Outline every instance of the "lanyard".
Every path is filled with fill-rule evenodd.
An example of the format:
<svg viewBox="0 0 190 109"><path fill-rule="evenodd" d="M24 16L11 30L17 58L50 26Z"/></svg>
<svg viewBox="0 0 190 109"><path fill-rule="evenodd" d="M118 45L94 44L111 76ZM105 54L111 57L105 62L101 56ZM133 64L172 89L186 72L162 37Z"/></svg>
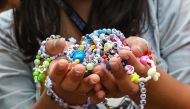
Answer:
<svg viewBox="0 0 190 109"><path fill-rule="evenodd" d="M89 34L89 33L93 32L93 30L91 26L85 22L73 8L64 0L57 0L59 4L64 11L70 19L80 31L83 35Z"/></svg>

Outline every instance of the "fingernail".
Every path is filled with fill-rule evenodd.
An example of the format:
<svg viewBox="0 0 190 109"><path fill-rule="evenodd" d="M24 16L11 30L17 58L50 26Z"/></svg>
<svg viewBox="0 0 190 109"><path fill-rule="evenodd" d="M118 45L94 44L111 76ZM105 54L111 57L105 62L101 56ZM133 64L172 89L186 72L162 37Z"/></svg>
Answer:
<svg viewBox="0 0 190 109"><path fill-rule="evenodd" d="M59 41L61 43L65 42L65 38L60 38Z"/></svg>
<svg viewBox="0 0 190 109"><path fill-rule="evenodd" d="M58 67L59 65L59 70L64 70L66 68L67 64L65 63L59 63Z"/></svg>
<svg viewBox="0 0 190 109"><path fill-rule="evenodd" d="M124 58L125 61L126 59L126 61L130 58L126 55Z"/></svg>
<svg viewBox="0 0 190 109"><path fill-rule="evenodd" d="M77 76L81 76L83 73L83 71L78 68L73 67L72 70L74 71L74 75Z"/></svg>
<svg viewBox="0 0 190 109"><path fill-rule="evenodd" d="M100 80L103 76L103 74L99 72L94 73L97 74L100 78Z"/></svg>
<svg viewBox="0 0 190 109"><path fill-rule="evenodd" d="M99 99L101 99L105 96L104 95L103 93L99 93L98 96Z"/></svg>
<svg viewBox="0 0 190 109"><path fill-rule="evenodd" d="M142 55L143 53L141 49L137 46L136 48L139 55Z"/></svg>
<svg viewBox="0 0 190 109"><path fill-rule="evenodd" d="M120 58L123 60L128 60L129 58L126 52L127 51L124 51L120 50L119 53Z"/></svg>
<svg viewBox="0 0 190 109"><path fill-rule="evenodd" d="M92 84L96 84L98 82L94 79L92 79L90 80Z"/></svg>
<svg viewBox="0 0 190 109"><path fill-rule="evenodd" d="M64 38L61 38L57 40L55 44L55 47L58 49L60 49L63 44L64 46L65 40Z"/></svg>
<svg viewBox="0 0 190 109"><path fill-rule="evenodd" d="M110 66L111 70L109 71L113 70L114 71L116 70L114 69L118 67L117 64L114 64L116 63L112 61L111 63L110 61ZM112 69L111 66L114 66Z"/></svg>

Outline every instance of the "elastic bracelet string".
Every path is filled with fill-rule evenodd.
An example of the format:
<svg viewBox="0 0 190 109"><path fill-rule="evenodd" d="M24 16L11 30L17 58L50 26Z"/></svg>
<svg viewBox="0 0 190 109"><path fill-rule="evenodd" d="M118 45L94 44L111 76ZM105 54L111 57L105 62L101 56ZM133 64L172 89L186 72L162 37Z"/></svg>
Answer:
<svg viewBox="0 0 190 109"><path fill-rule="evenodd" d="M34 70L33 77L34 75L34 80L37 84L41 84L44 82L47 75L46 73L49 67L50 62L55 59L61 56L64 56L69 62L71 67L75 65L80 63L86 66L85 77L91 74L93 69L95 65L99 64L106 67L109 71L110 68L109 63L109 59L113 57L119 57L118 52L118 51L122 49L130 51L130 47L128 45L125 37L123 33L118 30L114 29L98 29L100 30L96 30L92 33L82 37L80 45L78 44L74 44L69 47L68 48L57 55L51 56L47 54L46 53L45 46L46 42L50 40L51 39L59 39L60 37L59 35L55 36L56 35L52 35L44 41L42 41L41 46L39 50L35 60L34 61L35 66L33 70ZM152 61L152 56L150 51L148 51L144 56L138 57L140 62L144 65L148 65L151 67L150 68L147 73L147 77L141 77L135 72L135 68L131 65L128 65L126 60L122 60L122 63L127 74L130 75L130 78L132 82L139 84L141 94L140 97L140 103L139 107L143 108L146 103L146 89L143 84L148 81L152 79L157 82L161 74L156 71L156 67L153 60ZM71 42L75 39L71 38L70 40ZM41 90L39 86L38 88L36 89Z"/></svg>

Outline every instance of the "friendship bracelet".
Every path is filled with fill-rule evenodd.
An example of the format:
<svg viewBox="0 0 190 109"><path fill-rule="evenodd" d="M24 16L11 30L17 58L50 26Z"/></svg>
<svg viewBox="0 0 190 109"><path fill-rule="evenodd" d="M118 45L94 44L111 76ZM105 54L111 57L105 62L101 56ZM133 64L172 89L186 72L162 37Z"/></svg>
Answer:
<svg viewBox="0 0 190 109"><path fill-rule="evenodd" d="M88 105L89 104L84 104L80 106L81 105L73 106L75 105L70 105L63 100L64 99L59 98L57 94L52 90L52 86L53 87L51 79L50 79L48 75L45 81L45 84L47 92L46 94L52 99L56 102L61 106L62 106L66 109L70 108L73 109L87 109Z"/></svg>
<svg viewBox="0 0 190 109"><path fill-rule="evenodd" d="M51 56L46 53L45 46L46 42L50 40L51 39L58 39L62 36L56 35L58 36L52 35L44 41L42 41L41 46L39 50L35 60L34 61L35 66L33 70L34 70L33 77L34 75L34 81L38 84L42 84L45 79L47 74L46 73L48 69L50 62L55 59L64 55L69 62L70 67L72 67L77 64L83 64L86 68L86 70L85 77L91 74L94 67L94 66L99 64L106 67L109 71L110 70L109 59L113 57L119 57L118 52L121 49L130 51L130 48L127 43L124 34L119 31L120 30L112 29L99 29L101 30L96 30L92 33L82 37L80 45L76 44L72 45L58 54L53 56ZM141 94L140 98L141 98L139 106L143 109L145 104L146 104L146 89L143 84L148 81L152 79L157 82L161 74L156 71L156 67L153 60L152 59L151 52L149 51L144 55L140 57L137 57L143 65L147 65L151 66L147 73L147 77L139 77L141 76L136 73L134 68L132 65L128 65L126 60L122 60L122 64L127 74L131 75L130 76L131 81L135 83L139 83L140 91L141 89ZM39 86L37 89L40 90Z"/></svg>

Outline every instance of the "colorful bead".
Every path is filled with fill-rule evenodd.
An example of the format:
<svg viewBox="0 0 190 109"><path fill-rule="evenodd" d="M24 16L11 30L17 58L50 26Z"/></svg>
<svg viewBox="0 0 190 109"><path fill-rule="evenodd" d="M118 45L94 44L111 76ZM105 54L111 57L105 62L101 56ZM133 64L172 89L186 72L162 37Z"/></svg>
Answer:
<svg viewBox="0 0 190 109"><path fill-rule="evenodd" d="M40 59L40 55L38 53L36 56L36 59Z"/></svg>
<svg viewBox="0 0 190 109"><path fill-rule="evenodd" d="M39 74L38 79L41 83L42 82L45 80L46 76L44 73L40 73L42 74Z"/></svg>
<svg viewBox="0 0 190 109"><path fill-rule="evenodd" d="M80 47L80 49L84 50L85 46L84 48L84 45L80 45L79 49Z"/></svg>
<svg viewBox="0 0 190 109"><path fill-rule="evenodd" d="M79 62L83 62L83 61L85 57L85 55L84 51L78 50L74 52L72 58L73 60L77 60L77 59L81 61Z"/></svg>
<svg viewBox="0 0 190 109"><path fill-rule="evenodd" d="M95 45L91 45L91 47L90 47L92 50L96 48L96 46Z"/></svg>
<svg viewBox="0 0 190 109"><path fill-rule="evenodd" d="M156 68L150 68L147 73L148 75L148 76L152 77L154 81L158 81L158 80L160 76L160 72L159 74L156 70Z"/></svg>
<svg viewBox="0 0 190 109"><path fill-rule="evenodd" d="M51 62L53 60L51 58L47 58L46 61Z"/></svg>
<svg viewBox="0 0 190 109"><path fill-rule="evenodd" d="M89 63L86 65L86 69L91 71L93 69L94 65L93 63Z"/></svg>
<svg viewBox="0 0 190 109"><path fill-rule="evenodd" d="M126 70L128 74L133 74L134 72L134 67L130 65L126 65L124 69L125 69L125 72Z"/></svg>
<svg viewBox="0 0 190 109"><path fill-rule="evenodd" d="M143 65L147 65L148 62L146 61L150 58L147 56L142 56L141 58L140 56L140 61Z"/></svg>
<svg viewBox="0 0 190 109"><path fill-rule="evenodd" d="M79 64L81 62L78 58L77 60L76 58L75 63Z"/></svg>
<svg viewBox="0 0 190 109"><path fill-rule="evenodd" d="M104 47L104 51L107 52L111 49L112 49L112 47L111 43L107 43L109 42L105 43Z"/></svg>
<svg viewBox="0 0 190 109"><path fill-rule="evenodd" d="M35 65L39 65L40 64L40 60L39 59L35 59L34 62Z"/></svg>
<svg viewBox="0 0 190 109"><path fill-rule="evenodd" d="M131 81L135 83L139 83L140 82L139 78L140 80L140 76L136 73L134 73L130 75L130 77Z"/></svg>
<svg viewBox="0 0 190 109"><path fill-rule="evenodd" d="M36 70L36 71L33 72L33 76L37 76L41 73L40 72Z"/></svg>
<svg viewBox="0 0 190 109"><path fill-rule="evenodd" d="M48 61L44 61L43 64L46 68L49 67L49 62Z"/></svg>

